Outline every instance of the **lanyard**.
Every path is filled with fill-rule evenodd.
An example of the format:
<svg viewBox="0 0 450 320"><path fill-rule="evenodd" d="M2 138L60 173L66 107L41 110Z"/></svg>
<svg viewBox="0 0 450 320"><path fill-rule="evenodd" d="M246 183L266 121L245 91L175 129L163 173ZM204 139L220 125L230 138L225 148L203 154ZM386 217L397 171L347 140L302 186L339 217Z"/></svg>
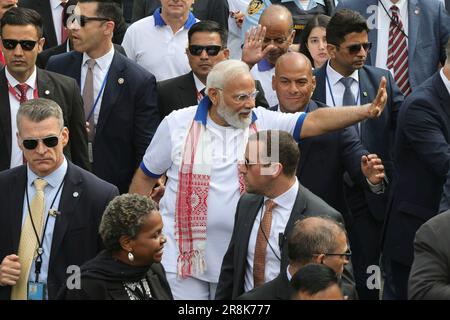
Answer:
<svg viewBox="0 0 450 320"><path fill-rule="evenodd" d="M41 240L38 234L32 217L31 210L28 193L28 180L26 180L26 190L25 188L27 206L34 233L38 242L37 256L35 262L35 273L36 275L35 282L39 282L39 275L41 270L42 262L42 256L44 252L43 249L43 242L48 223L50 212L47 215L44 227L42 234L42 238ZM58 188L56 193L51 203L50 208L52 208L57 197L65 181L66 174L61 183Z"/></svg>
<svg viewBox="0 0 450 320"><path fill-rule="evenodd" d="M109 72L109 69L102 83L102 85L98 94L92 107L90 112L89 113L88 117L86 119L87 122L89 122L91 118L92 117L99 100L102 95L103 92L105 88Z"/></svg>
<svg viewBox="0 0 450 320"><path fill-rule="evenodd" d="M16 98L16 100L20 102L20 96L18 92L14 89L8 81L8 89L11 94ZM37 85L35 85L35 89L33 91L33 95L34 99L36 99L38 98L38 94Z"/></svg>
<svg viewBox="0 0 450 320"><path fill-rule="evenodd" d="M335 98L334 100L333 90L332 90L330 82L327 74L326 73L326 78L329 91L332 99L333 105L334 106L336 107ZM360 95L360 88L358 84L358 91L357 95L355 99L355 105L359 105Z"/></svg>

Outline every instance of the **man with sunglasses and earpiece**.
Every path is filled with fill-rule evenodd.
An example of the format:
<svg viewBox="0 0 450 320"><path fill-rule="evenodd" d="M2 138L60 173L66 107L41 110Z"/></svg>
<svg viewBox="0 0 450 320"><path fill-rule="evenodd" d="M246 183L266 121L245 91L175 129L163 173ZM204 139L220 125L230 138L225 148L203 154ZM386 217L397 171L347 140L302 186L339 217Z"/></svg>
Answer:
<svg viewBox="0 0 450 320"><path fill-rule="evenodd" d="M18 146L15 133L16 129L15 116L21 103L29 99L40 97L51 99L60 104L63 110L64 122L71 133L71 140L64 149L65 155L76 164L86 169L91 169L88 158L87 137L84 122L83 102L77 84L73 79L37 68L35 64L37 55L41 51L45 40L42 36L42 20L39 14L32 9L20 8L12 8L5 13L1 21L1 30L2 50L7 66L0 71L0 105L2 106L0 114L0 171L24 164L22 152Z"/></svg>
<svg viewBox="0 0 450 320"><path fill-rule="evenodd" d="M195 23L188 31L188 46L185 50L192 70L188 73L181 76L159 82L157 87L158 97L158 106L160 113L162 119L174 110L195 105L205 96L206 80L207 76L215 64L229 58L229 49L226 47L227 43L227 31L216 22L207 20ZM260 83L255 81L256 88L259 92L255 101L257 106L269 107L266 100Z"/></svg>
<svg viewBox="0 0 450 320"><path fill-rule="evenodd" d="M73 164L63 154L63 149L69 140L69 129L64 126L62 109L53 100L38 98L22 103L17 113L17 143L27 161L26 165L0 172L0 201L1 205L0 224L0 300L40 300L55 299L58 290L65 284L64 280L82 264L96 255L104 246L97 232L104 209L107 205L118 193L117 188Z"/></svg>
<svg viewBox="0 0 450 320"><path fill-rule="evenodd" d="M90 0L79 0L68 26L75 51L50 57L46 69L72 77L80 84L83 97L86 123L88 131L88 142L89 158L95 175L117 186L122 194L127 191L133 175L159 123L159 116L156 104L157 97L155 77L143 68L115 50L112 41L114 26L121 18L121 9L117 4L110 1Z"/></svg>
<svg viewBox="0 0 450 320"><path fill-rule="evenodd" d="M386 170L387 181L393 178L394 169L392 151L393 146L397 114L404 98L392 76L387 70L365 65L366 59L371 47L368 37L369 29L365 19L356 11L344 9L335 13L327 26L326 35L330 60L320 68L314 71L316 86L312 99L333 107L345 105L359 105L371 100L376 94L379 81L384 76L387 80L386 88L388 97L386 111L380 118L372 119L362 122L355 127L365 148L382 159ZM351 216L344 216L349 233L350 242L352 246L356 282L359 295L361 299L378 299L378 290L367 288L366 281L371 274L366 272L369 265L378 265L380 251L379 246L384 218L388 191L381 195L376 195L353 182L347 174L344 177L347 200L351 212Z"/></svg>

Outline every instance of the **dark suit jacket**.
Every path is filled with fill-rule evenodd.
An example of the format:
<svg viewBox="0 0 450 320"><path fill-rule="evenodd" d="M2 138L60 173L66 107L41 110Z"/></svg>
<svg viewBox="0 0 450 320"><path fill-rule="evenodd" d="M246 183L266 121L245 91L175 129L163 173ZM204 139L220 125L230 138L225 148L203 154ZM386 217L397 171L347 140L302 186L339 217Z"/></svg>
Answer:
<svg viewBox="0 0 450 320"><path fill-rule="evenodd" d="M361 157L370 153L362 146L357 132L354 127L349 127L344 129L313 137L302 139L299 144L300 154L300 159L297 170L297 176L300 182L312 192L346 217L348 213L344 190L343 176L345 172L348 172L353 181L364 187L368 187L361 170ZM327 107L325 104L311 100L305 108L305 112L310 112L322 107ZM278 110L278 105L269 109L274 111Z"/></svg>
<svg viewBox="0 0 450 320"><path fill-rule="evenodd" d="M254 222L259 210L263 204L264 196L247 193L242 196L239 201L237 207L233 231L229 246L223 260L222 266L216 293L216 299L233 299L244 293L245 273L247 265L247 255L249 239ZM296 221L303 216L308 216L327 215L340 222L343 222L341 214L332 208L302 185L299 185L299 191L290 217L284 232L284 238L288 237ZM287 247L287 241L283 241L281 248L281 255L280 272L286 269L288 264Z"/></svg>
<svg viewBox="0 0 450 320"><path fill-rule="evenodd" d="M85 127L85 119L82 99L79 88L74 80L68 77L37 68L37 84L39 97L51 99L58 103L62 109L64 120L64 125L68 127L69 131L69 143L64 149L64 153L72 162L81 167L89 170L90 166L88 157L87 140L87 135ZM0 171L10 168L12 136L11 138L11 116L8 91L8 85L5 74L5 69L0 71L0 113Z"/></svg>
<svg viewBox="0 0 450 320"><path fill-rule="evenodd" d="M49 48L45 50L38 54L36 62L36 65L40 68L46 68L47 63L50 58L52 56L68 52L67 49L67 42L64 43L55 47ZM125 51L121 45L115 44L114 45L114 50L126 56L126 55Z"/></svg>
<svg viewBox="0 0 450 320"><path fill-rule="evenodd" d="M384 242L384 255L406 266L411 266L413 259L413 242L415 233L420 226L438 213L443 186L446 181L450 167L450 111L449 106L450 96L438 71L436 74L416 89L405 101L399 114L397 136L395 146L395 161L397 174L393 184L392 193L390 197Z"/></svg>
<svg viewBox="0 0 450 320"><path fill-rule="evenodd" d="M192 4L193 13L197 19L202 20L210 20L218 22L222 27L228 30L228 26L229 6L227 0L197 0ZM148 16L152 15L156 8L161 7L161 3L160 0L134 0L133 7L132 22L134 22Z"/></svg>
<svg viewBox="0 0 450 320"><path fill-rule="evenodd" d="M41 15L43 22L43 36L45 39L44 50L50 48L54 47L58 45L58 41L56 35L55 28L53 22L52 11L49 0L19 0L18 4L20 7L24 7L35 10ZM121 21L115 26L113 38L113 43L121 44L127 28L127 26L122 16ZM77 2L72 0L71 0L71 2Z"/></svg>
<svg viewBox="0 0 450 320"><path fill-rule="evenodd" d="M158 82L157 86L158 100L158 106L161 118L163 118L175 110L199 104L198 103L197 98L197 90L192 72L173 78ZM268 108L268 104L264 96L264 92L259 81L255 81L256 88L259 92L255 100L256 106L261 106Z"/></svg>
<svg viewBox="0 0 450 320"><path fill-rule="evenodd" d="M65 290L58 295L57 299L68 300L129 300L129 296L124 288L122 281L109 281L83 277L82 275L81 280L81 290ZM146 277L150 287L152 298L156 300L173 300L173 298L170 287L167 281L165 271L161 263L153 263L147 273Z"/></svg>
<svg viewBox="0 0 450 320"><path fill-rule="evenodd" d="M103 245L98 233L98 229L103 212L107 205L118 193L117 188L69 162L67 172L58 209L61 213L56 219L52 241L47 284L48 295L49 299L54 299L58 290L62 285L67 276L67 267L71 265L80 265L92 258L102 249ZM0 200L1 206L0 213L0 261L6 256L12 254L17 254L19 246L22 222L22 216L27 173L26 165L0 172ZM10 286L0 287L0 300L9 299L11 290ZM74 197L75 191L80 196Z"/></svg>
<svg viewBox="0 0 450 320"><path fill-rule="evenodd" d="M425 223L419 228L416 234L414 242L414 259L410 274L408 286L408 298L422 300L450 300L450 249L449 245L450 241L450 210L436 216Z"/></svg>
<svg viewBox="0 0 450 320"><path fill-rule="evenodd" d="M369 66L365 66L359 70L360 98L360 105L370 103L376 96L381 77L385 76L387 80L386 88L388 99L385 109L381 116L375 119L368 119L361 122L361 142L371 153L375 153L382 159L388 179L392 179L394 168L392 151L395 132L396 122L398 111L404 99L398 87L389 72L379 68ZM362 207L366 201L371 214L377 221L383 221L386 205L386 197L374 194L370 192L360 192L360 196L356 201L362 203L353 203L352 207ZM326 64L320 68L315 70L316 82L316 88L312 97L313 100L326 103ZM359 190L351 190L356 193Z"/></svg>
<svg viewBox="0 0 450 320"><path fill-rule="evenodd" d="M408 54L409 76L410 84L413 90L431 76L437 70L439 62L444 63L445 59L445 47L450 34L450 16L446 13L443 5L441 1L419 0L408 0L408 31L406 32L408 36ZM336 10L346 8L357 11L365 17L370 22L374 21L373 14L376 18L376 11L373 10L373 6L377 6L378 0L339 0ZM376 26L369 33L369 40L373 45L369 55L367 63L374 66L376 61L377 45L377 31ZM379 10L384 10L380 5ZM388 39L381 40L387 42Z"/></svg>
<svg viewBox="0 0 450 320"><path fill-rule="evenodd" d="M104 91L100 111L93 148L93 172L99 177L117 186L121 193L127 192L133 175L143 156L159 123L159 116L156 104L156 81L153 75L129 59L120 54L115 52ZM75 51L51 57L46 68L50 70L64 74L73 78L80 84L81 65L83 54Z"/></svg>

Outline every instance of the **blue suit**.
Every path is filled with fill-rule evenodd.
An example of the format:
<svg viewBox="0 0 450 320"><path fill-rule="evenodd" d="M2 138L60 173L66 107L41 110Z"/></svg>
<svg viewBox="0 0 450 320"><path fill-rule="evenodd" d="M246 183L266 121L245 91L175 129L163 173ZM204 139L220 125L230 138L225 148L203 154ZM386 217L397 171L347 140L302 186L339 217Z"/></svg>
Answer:
<svg viewBox="0 0 450 320"><path fill-rule="evenodd" d="M135 170L141 161L146 149L150 142L159 123L159 114L156 104L156 84L155 77L150 73L129 59L119 53L115 52L111 65L103 95L93 148L93 173L99 177L117 186L122 194L127 191ZM80 84L81 67L83 54L75 51L68 53L52 56L47 65L47 69L72 77Z"/></svg>
<svg viewBox="0 0 450 320"><path fill-rule="evenodd" d="M413 90L431 76L432 76L437 69L440 62L444 64L445 58L445 47L450 34L450 17L446 11L441 1L435 0L408 0L408 51L409 79L411 87ZM368 6L377 6L378 0L340 0L336 9L346 8L357 11L366 18L368 22L372 21L377 12ZM369 33L369 40L373 45L367 63L374 66L376 61L377 43L377 29L372 29ZM381 4L378 10L383 10ZM388 41L387 38L381 41Z"/></svg>
<svg viewBox="0 0 450 320"><path fill-rule="evenodd" d="M450 167L450 111L449 107L450 95L442 80L440 74L436 73L407 98L399 113L397 136L395 147L395 163L397 174L394 180L392 193L390 197L383 244L383 255L394 262L403 266L405 271L393 280L397 297L406 299L406 292L408 272L413 260L413 241L416 232L421 225L438 213L443 186L446 181Z"/></svg>
<svg viewBox="0 0 450 320"><path fill-rule="evenodd" d="M347 199L352 215L349 225L349 237L354 254L353 261L358 292L361 299L377 298L377 293L373 290L367 291L366 281L367 275L366 270L368 265L377 265L379 257L381 232L385 214L387 201L387 193L379 195L363 190L359 185L348 182L346 188ZM387 80L386 88L388 99L385 110L379 118L366 120L360 123L360 138L362 143L371 153L375 153L382 159L386 174L389 180L393 175L394 169L392 152L395 130L397 113L404 98L389 71L375 67L365 66L359 70L360 104L370 103L376 96L381 77L385 76ZM316 86L312 99L326 103L326 70L327 64L320 68L315 70Z"/></svg>

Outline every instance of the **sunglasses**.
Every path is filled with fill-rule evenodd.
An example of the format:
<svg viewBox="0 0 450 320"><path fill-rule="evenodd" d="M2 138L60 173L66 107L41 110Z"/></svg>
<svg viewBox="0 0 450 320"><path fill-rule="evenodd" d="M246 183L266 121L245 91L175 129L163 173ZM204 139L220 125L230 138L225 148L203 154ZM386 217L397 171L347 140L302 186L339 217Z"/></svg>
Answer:
<svg viewBox="0 0 450 320"><path fill-rule="evenodd" d="M29 150L34 150L38 145L39 140L43 140L42 141L47 147L52 148L58 145L59 140L58 136L50 136L45 138L39 139L24 139L22 143L25 148Z"/></svg>
<svg viewBox="0 0 450 320"><path fill-rule="evenodd" d="M80 27L84 27L88 21L111 21L111 19L104 17L90 17L82 15L72 15L72 16L68 22L67 23L68 26L75 21L77 21Z"/></svg>
<svg viewBox="0 0 450 320"><path fill-rule="evenodd" d="M12 50L16 48L17 44L20 44L22 49L26 51L30 51L33 50L37 42L38 41L30 40L22 40L6 39L2 39L2 43L4 48L8 50Z"/></svg>
<svg viewBox="0 0 450 320"><path fill-rule="evenodd" d="M191 55L198 56L200 56L204 50L205 50L208 56L216 56L222 49L222 47L217 45L202 46L200 45L190 45L188 48L189 51Z"/></svg>
<svg viewBox="0 0 450 320"><path fill-rule="evenodd" d="M368 43L363 43L351 45L347 47L342 48L344 49L348 49L349 53L351 54L355 54L359 52L360 52L362 46L367 53L372 47L372 43L370 42L366 42ZM339 47L341 46L337 45L335 46Z"/></svg>
<svg viewBox="0 0 450 320"><path fill-rule="evenodd" d="M343 253L324 253L325 256L339 256L341 258L350 259L352 255L352 253L350 249L348 249L347 252ZM315 254L319 255L321 254L317 253Z"/></svg>

